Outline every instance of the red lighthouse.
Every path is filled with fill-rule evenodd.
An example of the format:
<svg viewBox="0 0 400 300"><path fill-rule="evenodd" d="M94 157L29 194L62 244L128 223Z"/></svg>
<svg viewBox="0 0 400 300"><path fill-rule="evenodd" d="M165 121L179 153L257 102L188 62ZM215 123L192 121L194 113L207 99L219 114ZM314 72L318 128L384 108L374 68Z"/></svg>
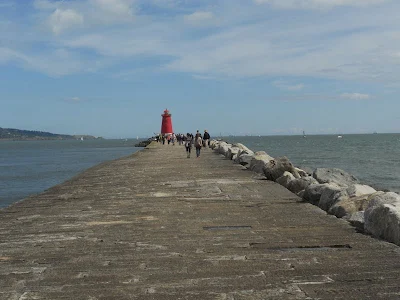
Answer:
<svg viewBox="0 0 400 300"><path fill-rule="evenodd" d="M172 124L171 115L167 109L163 112L165 113L160 116L162 116L162 120L161 133L163 135L167 134L171 134L173 133Z"/></svg>

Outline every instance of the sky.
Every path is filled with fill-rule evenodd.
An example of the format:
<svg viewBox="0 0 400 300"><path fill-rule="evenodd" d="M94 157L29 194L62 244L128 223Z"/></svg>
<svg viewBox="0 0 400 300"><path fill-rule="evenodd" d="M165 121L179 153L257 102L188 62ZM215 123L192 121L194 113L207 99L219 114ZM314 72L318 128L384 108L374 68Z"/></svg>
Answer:
<svg viewBox="0 0 400 300"><path fill-rule="evenodd" d="M162 113L167 108L171 112L174 131L184 133L207 129L211 135L275 135L298 134L331 134L400 132L400 103L398 97L400 90L400 1L396 0L63 0L0 0L0 127L46 131L63 134L86 134L111 138L148 137L160 131Z"/></svg>

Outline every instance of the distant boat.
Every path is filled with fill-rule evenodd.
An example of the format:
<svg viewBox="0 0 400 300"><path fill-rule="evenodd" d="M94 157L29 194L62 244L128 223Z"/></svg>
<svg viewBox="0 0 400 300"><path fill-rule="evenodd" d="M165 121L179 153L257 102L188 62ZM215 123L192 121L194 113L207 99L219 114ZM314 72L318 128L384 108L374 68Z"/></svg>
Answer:
<svg viewBox="0 0 400 300"><path fill-rule="evenodd" d="M82 136L80 139L82 142L84 140Z"/></svg>
<svg viewBox="0 0 400 300"><path fill-rule="evenodd" d="M306 138L306 135L304 130L303 133L303 138Z"/></svg>
<svg viewBox="0 0 400 300"><path fill-rule="evenodd" d="M342 138L342 135L338 135L337 138Z"/></svg>

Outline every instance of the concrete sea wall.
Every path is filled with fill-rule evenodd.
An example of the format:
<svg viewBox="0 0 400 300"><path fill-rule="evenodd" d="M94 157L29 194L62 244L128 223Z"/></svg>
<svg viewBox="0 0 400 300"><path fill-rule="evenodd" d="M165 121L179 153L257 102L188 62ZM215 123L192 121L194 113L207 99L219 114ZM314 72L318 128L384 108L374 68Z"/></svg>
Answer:
<svg viewBox="0 0 400 300"><path fill-rule="evenodd" d="M264 151L255 152L240 143L232 144L219 140L211 140L210 147L216 152L254 172L264 175L267 179L278 183L297 195L305 201L315 205L332 215L347 220L360 231L400 246L400 195L390 192L378 191L370 186L360 183L356 177L340 169L334 168L318 168L314 170L305 170L295 167L286 156L274 158Z"/></svg>

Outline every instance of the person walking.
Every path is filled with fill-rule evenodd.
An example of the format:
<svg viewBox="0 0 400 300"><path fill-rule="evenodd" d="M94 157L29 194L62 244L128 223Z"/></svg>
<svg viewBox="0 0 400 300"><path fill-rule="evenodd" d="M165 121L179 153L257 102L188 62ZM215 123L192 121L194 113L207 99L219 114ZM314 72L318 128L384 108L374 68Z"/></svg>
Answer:
<svg viewBox="0 0 400 300"><path fill-rule="evenodd" d="M203 142L202 137L198 130L197 131L195 138L194 145L196 149L196 157L199 158L200 156L201 149Z"/></svg>
<svg viewBox="0 0 400 300"><path fill-rule="evenodd" d="M203 140L203 144L206 149L208 145L209 148L210 142L210 136L207 130L204 130Z"/></svg>
<svg viewBox="0 0 400 300"><path fill-rule="evenodd" d="M193 136L189 133L187 133L185 140L185 145L187 156L187 158L190 158L191 151L193 140Z"/></svg>
<svg viewBox="0 0 400 300"><path fill-rule="evenodd" d="M175 132L174 134L173 132L171 139L173 146L175 146L176 138Z"/></svg>

